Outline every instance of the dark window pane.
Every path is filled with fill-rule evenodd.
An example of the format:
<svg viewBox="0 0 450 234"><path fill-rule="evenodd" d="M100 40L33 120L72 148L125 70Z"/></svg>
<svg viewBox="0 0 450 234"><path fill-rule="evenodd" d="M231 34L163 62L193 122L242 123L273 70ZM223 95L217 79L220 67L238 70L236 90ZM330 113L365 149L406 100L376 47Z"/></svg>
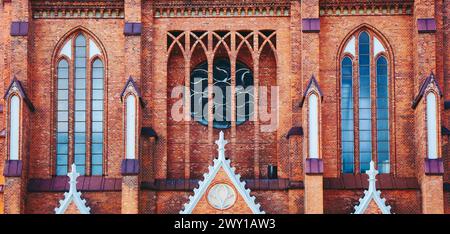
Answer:
<svg viewBox="0 0 450 234"><path fill-rule="evenodd" d="M68 164L67 155L63 154L57 154L57 165L66 165Z"/></svg>
<svg viewBox="0 0 450 234"><path fill-rule="evenodd" d="M92 152L90 153L95 154L102 154L103 150L103 144L92 144L91 150Z"/></svg>
<svg viewBox="0 0 450 234"><path fill-rule="evenodd" d="M363 142L363 141L366 142L370 142L372 137L371 136L371 131L362 131L358 132L360 133L360 141Z"/></svg>
<svg viewBox="0 0 450 234"><path fill-rule="evenodd" d="M377 139L380 141L389 141L389 131L385 130L386 131L377 131Z"/></svg>
<svg viewBox="0 0 450 234"><path fill-rule="evenodd" d="M92 133L92 142L95 143L102 143L103 141L103 133Z"/></svg>
<svg viewBox="0 0 450 234"><path fill-rule="evenodd" d="M372 149L371 142L365 142L361 141L360 144L360 151L361 153L359 154L363 155L363 152L368 152L368 153L372 152Z"/></svg>
<svg viewBox="0 0 450 234"><path fill-rule="evenodd" d="M84 122L75 122L75 132L85 132L86 130L86 123Z"/></svg>
<svg viewBox="0 0 450 234"><path fill-rule="evenodd" d="M86 87L86 80L84 79L75 79L75 88L78 89L85 89Z"/></svg>
<svg viewBox="0 0 450 234"><path fill-rule="evenodd" d="M68 152L68 145L66 144L57 144L57 154L67 154Z"/></svg>
<svg viewBox="0 0 450 234"><path fill-rule="evenodd" d="M68 133L57 133L57 143L61 144L62 143L63 143L67 144L68 142Z"/></svg>
<svg viewBox="0 0 450 234"><path fill-rule="evenodd" d="M93 165L92 168L92 174L95 175L102 175L102 166L100 165Z"/></svg>
<svg viewBox="0 0 450 234"><path fill-rule="evenodd" d="M85 144L74 144L75 154L83 154L83 158L84 156L84 155L86 152L86 148Z"/></svg>
<svg viewBox="0 0 450 234"><path fill-rule="evenodd" d="M100 122L103 121L103 111L92 111L92 121Z"/></svg>
<svg viewBox="0 0 450 234"><path fill-rule="evenodd" d="M85 175L85 168L84 164L79 166L78 165L80 164L77 164L76 168L77 172L81 175Z"/></svg>
<svg viewBox="0 0 450 234"><path fill-rule="evenodd" d="M68 123L66 122L58 122L57 125L57 132L68 132Z"/></svg>
<svg viewBox="0 0 450 234"><path fill-rule="evenodd" d="M75 114L75 118L78 122L85 121L86 117L85 111L76 111Z"/></svg>
<svg viewBox="0 0 450 234"><path fill-rule="evenodd" d="M86 46L86 40L84 36L80 34L81 35L77 36L75 43L75 44L78 48L80 46L82 47Z"/></svg>
<svg viewBox="0 0 450 234"><path fill-rule="evenodd" d="M92 110L103 110L103 101L92 101Z"/></svg>
<svg viewBox="0 0 450 234"><path fill-rule="evenodd" d="M58 110L63 111L68 110L68 101L58 101Z"/></svg>
<svg viewBox="0 0 450 234"><path fill-rule="evenodd" d="M92 87L93 85L93 89L103 89L103 79L93 79L92 82L93 82Z"/></svg>
<svg viewBox="0 0 450 234"><path fill-rule="evenodd" d="M62 68L58 69L58 78L65 79L67 79L69 75L69 70L67 69L60 69Z"/></svg>
<svg viewBox="0 0 450 234"><path fill-rule="evenodd" d="M62 90L64 89L68 89L68 85L69 83L68 79L58 79L58 89Z"/></svg>
<svg viewBox="0 0 450 234"><path fill-rule="evenodd" d="M68 174L67 170L67 166L65 165L61 166L57 166L56 169L56 175L59 176L67 175Z"/></svg>
<svg viewBox="0 0 450 234"><path fill-rule="evenodd" d="M92 131L95 132L102 132L103 128L103 123L101 122L93 122L92 127Z"/></svg>
<svg viewBox="0 0 450 234"><path fill-rule="evenodd" d="M102 100L103 98L103 90L93 90L93 94L92 98L96 100Z"/></svg>
<svg viewBox="0 0 450 234"><path fill-rule="evenodd" d="M84 143L86 141L86 137L85 133L75 133L74 136L75 143Z"/></svg>
<svg viewBox="0 0 450 234"><path fill-rule="evenodd" d="M80 111L86 110L86 101L75 101L75 110L82 110Z"/></svg>

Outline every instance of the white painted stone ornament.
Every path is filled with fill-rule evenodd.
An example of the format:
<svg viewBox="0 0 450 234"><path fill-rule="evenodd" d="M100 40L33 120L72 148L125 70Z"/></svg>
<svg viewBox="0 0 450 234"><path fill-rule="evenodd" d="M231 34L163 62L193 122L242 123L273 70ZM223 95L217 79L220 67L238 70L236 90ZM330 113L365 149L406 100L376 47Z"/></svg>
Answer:
<svg viewBox="0 0 450 234"><path fill-rule="evenodd" d="M64 214L68 208L71 203L74 202L80 213L81 214L90 214L90 207L86 206L86 200L82 199L81 196L81 192L78 192L76 186L77 182L77 178L81 175L80 174L76 172L76 165L72 164L71 168L72 170L68 174L70 187L69 192L65 192L64 194L65 198L64 199L59 201L60 205L59 207L55 208L55 213L58 214Z"/></svg>
<svg viewBox="0 0 450 234"><path fill-rule="evenodd" d="M386 204L386 200L379 195L381 195L381 191L377 191L376 188L376 175L378 175L378 171L375 168L374 163L372 160L370 163L370 170L366 171L366 173L369 177L368 182L369 180L369 189L364 191L364 197L359 199L359 205L355 206L355 210L354 214L364 214L366 210L371 202L373 200L383 214L391 214L391 206L387 206Z"/></svg>
<svg viewBox="0 0 450 234"><path fill-rule="evenodd" d="M250 189L245 188L246 182L240 180L241 176L235 173L235 168L230 166L230 160L225 158L225 145L229 142L224 139L224 133L221 131L219 135L219 139L215 142L218 146L218 158L213 160L213 166L209 166L208 173L203 174L204 179L199 182L199 187L194 189L194 196L190 196L188 201L180 212L180 214L191 214L198 203L203 196L221 168L225 171L230 180L237 191L251 210L253 214L265 214L265 212L261 210L261 205L255 202L256 198L250 195ZM207 195L208 202L217 209L222 210L231 207L235 202L237 195L234 190L230 185L221 183L212 187Z"/></svg>

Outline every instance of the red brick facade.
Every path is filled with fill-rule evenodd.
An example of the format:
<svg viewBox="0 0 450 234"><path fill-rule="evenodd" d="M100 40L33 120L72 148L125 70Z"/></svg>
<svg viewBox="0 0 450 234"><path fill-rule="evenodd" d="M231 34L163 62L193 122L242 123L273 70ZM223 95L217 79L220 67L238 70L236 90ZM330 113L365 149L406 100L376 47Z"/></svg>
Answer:
<svg viewBox="0 0 450 234"><path fill-rule="evenodd" d="M450 110L450 82L450 1L420 0L395 1L391 0L287 0L283 1L251 0L247 1L105 0L78 1L74 0L0 0L0 95L6 97L0 100L0 169L5 172L0 177L0 213L53 213L63 195L67 181L56 175L56 160L57 64L60 52L68 39L79 33L85 35L98 45L104 65L103 140L102 176L92 176L90 149L87 145L86 174L78 185L92 213L179 213L217 155L216 141L221 130L214 128L212 118L204 126L193 119L177 121L172 112L181 99L171 97L173 88L180 86L190 86L190 75L193 69L203 62L208 62L208 78L211 82L214 58L228 58L231 64L243 63L252 71L254 87L278 86L278 91L270 91L268 104L255 107L255 120L237 124L233 107L231 127L224 129L227 156L265 213L352 213L367 186L367 177L359 172L359 152L355 151L355 173L349 174L342 173L341 104L341 61L347 53L346 48L351 38L363 31L378 39L385 49L381 54L388 59L390 173L379 175L377 185L393 213L450 213L450 150L449 146ZM308 102L302 99L308 94L308 86L313 76L317 82L314 92L320 92L319 113L319 159L322 169L312 174L306 169L308 161ZM123 90L130 76L136 88L132 93L137 97L136 152L133 173L122 166L126 155L126 107ZM430 92L437 93L438 157L434 161L443 163L443 171L429 166L427 149L426 96ZM20 97L19 169L10 167L10 98L13 94ZM276 113L277 127L272 131L263 131L270 121L260 118L266 111ZM194 213L228 213L214 210L203 197ZM249 211L240 197L231 212L245 213ZM23 92L8 88L15 77L22 84ZM277 166L277 178L269 179L268 165ZM235 92L236 78L231 67L232 92ZM301 127L304 133L288 134L293 127ZM358 77L359 67L353 64L354 80ZM184 108L180 114L190 118L190 112ZM368 213L378 212L371 202ZM184 98L184 106L190 106L191 98ZM372 160L377 160L375 142ZM260 101L260 92L255 92L255 100ZM207 109L211 118L213 113L211 104ZM12 169L19 170L19 175L10 174ZM236 99L231 99L231 106L236 108ZM214 99L212 93L208 91L208 100ZM278 103L269 102L278 95ZM370 79L377 79L374 72ZM69 163L76 161L69 156Z"/></svg>

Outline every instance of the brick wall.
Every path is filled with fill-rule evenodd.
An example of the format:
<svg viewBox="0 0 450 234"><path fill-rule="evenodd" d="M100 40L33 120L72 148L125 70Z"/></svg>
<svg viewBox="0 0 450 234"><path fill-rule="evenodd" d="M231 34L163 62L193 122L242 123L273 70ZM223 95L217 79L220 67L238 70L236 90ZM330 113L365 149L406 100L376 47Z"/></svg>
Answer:
<svg viewBox="0 0 450 234"><path fill-rule="evenodd" d="M190 69L206 59L212 61L214 55L208 47L206 52L199 47L192 50L189 59L181 52L189 46L167 50L167 33L180 30L181 32L226 30L234 33L244 30L257 33L275 29L276 37L272 41L276 46L273 50L267 46L254 51L250 48L230 52L231 56L251 67L258 85L279 85L279 125L276 132L264 133L258 128L266 122L250 122L225 130L225 138L231 142L226 147L227 155L243 178L267 178L267 165L278 165L278 177L298 181L304 181L302 161L306 143L301 135L286 140L285 135L292 126L302 126L302 108L298 105L305 86L313 73L317 75L323 94L322 111L321 156L324 162L324 178L341 177L339 101L340 87L339 65L342 48L351 34L362 27L378 36L388 46L390 69L389 77L390 87L391 172L396 177L417 177L422 168L420 164L427 150L422 146L425 138L424 106L420 104L415 111L410 106L424 76L434 69L444 94L441 105L450 97L447 91L450 61L449 28L450 6L447 1L417 1L409 13L395 14L386 13L354 15L348 14L332 15L320 12L320 1L289 1L286 15L283 7L278 16L245 15L239 16L223 16L172 17L170 12L165 16L155 16L161 5L148 1L124 1L124 16L115 18L82 17L75 20L62 17L46 18L32 18L33 8L24 0L4 3L0 8L0 96L3 96L14 72L24 77L26 91L37 110L26 118L24 137L31 143L24 145L26 160L24 187L28 178L51 178L55 173L55 54L70 33L82 31L95 37L106 54L105 69L105 177L116 178L121 176L120 165L124 156L123 105L120 100L120 93L129 75L136 76L146 107L142 109L142 126L152 127L159 136L152 142L148 139L140 139L141 179L149 183L156 179L200 179L217 153L214 143L220 131L193 121L179 123L172 120L170 111L175 101L169 97L174 86L186 84ZM141 190L137 199L140 213L178 213L193 191L161 191ZM269 213L304 213L304 189L253 191L263 210ZM417 190L390 190L382 192L395 213L422 213L421 192ZM350 213L357 200L361 197L362 191L344 190L324 190L324 213ZM121 195L117 192L85 192L85 196L94 213L121 213ZM28 193L24 195L26 213L52 213L63 193ZM438 31L432 35L417 35L416 20L419 16L436 16ZM30 33L26 39L10 37L10 23L14 20L30 20ZM301 32L301 18L320 17L320 33L307 35ZM125 21L143 23L142 36L125 37L123 32ZM443 136L441 142L445 168L444 182L450 182L448 140ZM6 138L0 136L0 171L7 156ZM442 108L442 124L450 129L449 112ZM0 111L0 131L6 128L7 113ZM445 212L449 212L449 198L444 196ZM223 47L216 52L221 56L229 55ZM425 7L428 3L436 5L431 13ZM17 49L12 49L18 42L27 44ZM218 7L210 7L216 14L220 14ZM255 36L254 45L258 45L259 36ZM5 108L6 103L1 98L0 103ZM5 195L0 193L0 205ZM18 59L16 53L28 60ZM195 4L205 4L200 1L191 1ZM111 4L101 0L100 4ZM240 2L229 0L230 4ZM276 8L273 14L279 14Z"/></svg>

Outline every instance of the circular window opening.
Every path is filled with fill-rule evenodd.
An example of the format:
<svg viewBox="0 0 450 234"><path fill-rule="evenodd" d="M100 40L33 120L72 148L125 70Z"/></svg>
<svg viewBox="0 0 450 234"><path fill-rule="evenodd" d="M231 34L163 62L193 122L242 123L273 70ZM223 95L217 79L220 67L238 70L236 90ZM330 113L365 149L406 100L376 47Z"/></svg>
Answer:
<svg viewBox="0 0 450 234"><path fill-rule="evenodd" d="M231 127L232 112L231 109L231 66L229 60L224 58L215 59L213 66L213 85L212 89L213 105L213 127L219 129L226 129ZM253 113L253 72L243 63L237 61L235 74L236 84L235 90L236 120L236 125L242 124L249 120ZM206 61L197 66L192 70L190 79L191 111L192 117L201 124L207 126L208 124L208 65Z"/></svg>

